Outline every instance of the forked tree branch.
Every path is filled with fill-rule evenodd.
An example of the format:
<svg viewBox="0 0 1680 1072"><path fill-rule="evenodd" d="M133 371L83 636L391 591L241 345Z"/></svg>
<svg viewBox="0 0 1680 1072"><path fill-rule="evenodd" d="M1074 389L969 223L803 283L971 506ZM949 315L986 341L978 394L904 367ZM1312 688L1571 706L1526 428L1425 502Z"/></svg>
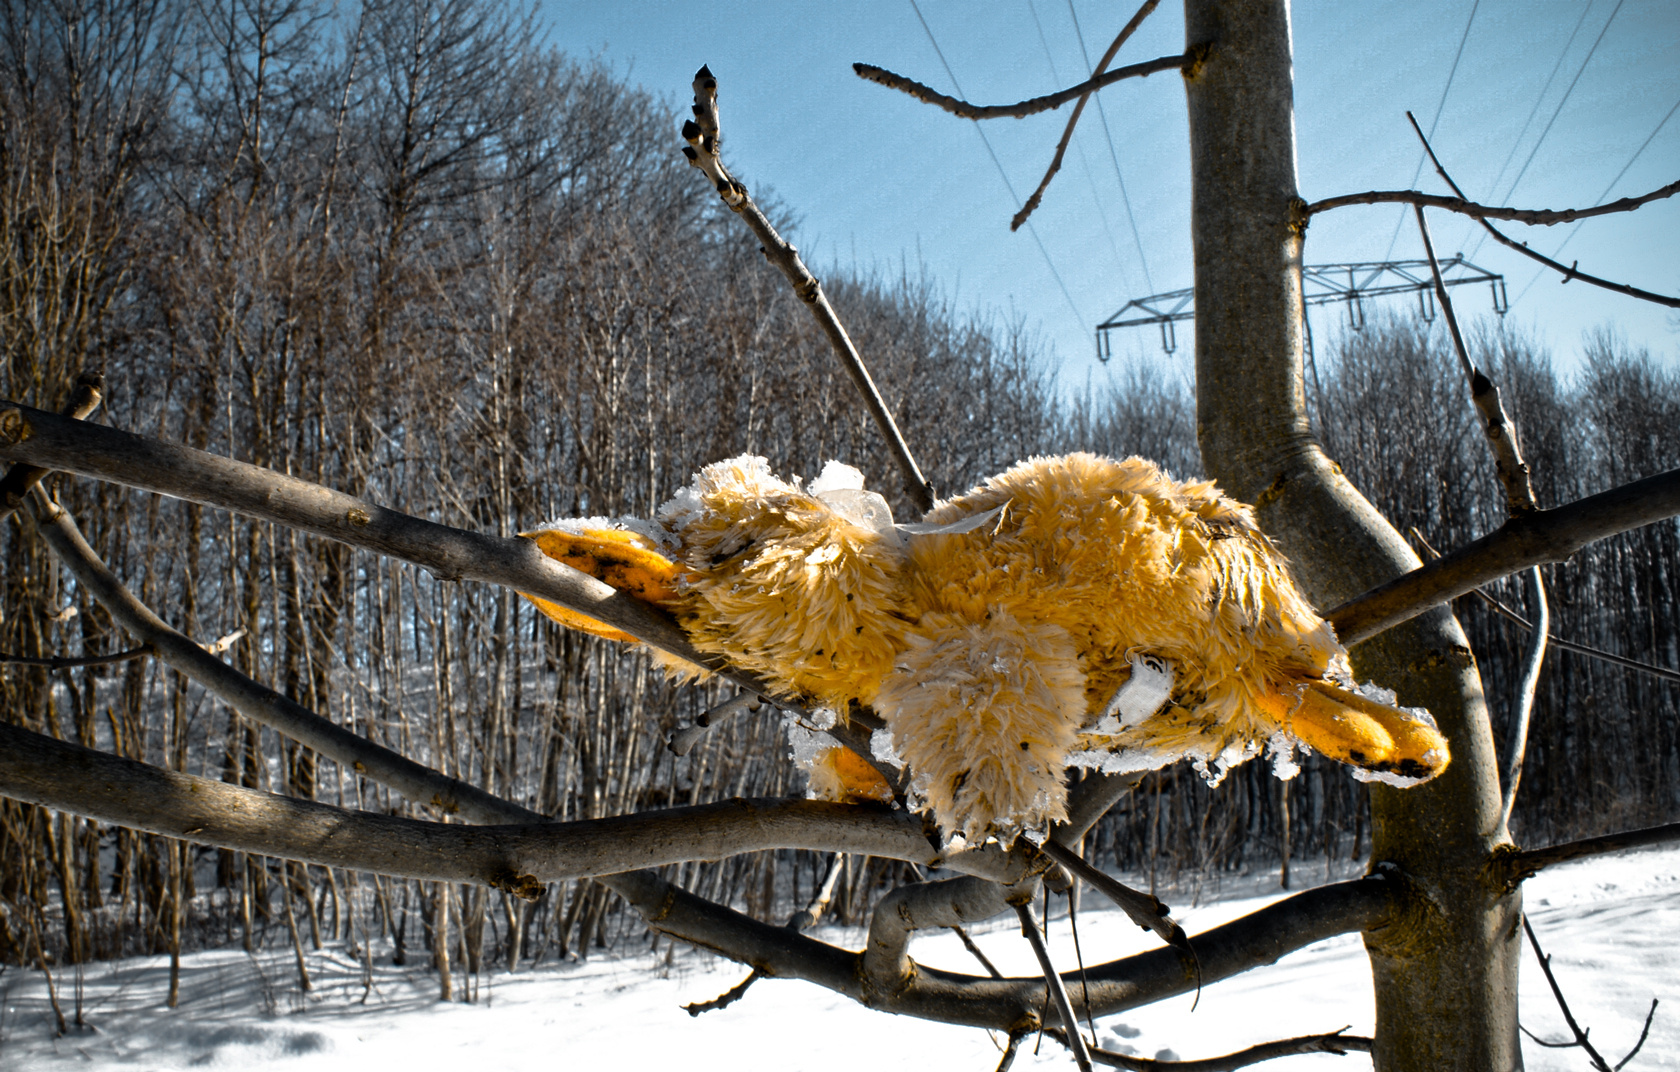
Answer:
<svg viewBox="0 0 1680 1072"><path fill-rule="evenodd" d="M1512 424L1502 405L1498 388L1471 360L1458 323L1450 294L1443 280L1422 206L1413 205L1437 298L1447 322L1456 353L1467 380L1472 402L1480 415L1499 481L1504 488L1508 516L1520 516L1538 508L1532 488L1529 469L1522 457Z"/></svg>
<svg viewBox="0 0 1680 1072"><path fill-rule="evenodd" d="M1543 974L1574 1038L1574 1043L1548 1043L1535 1039L1543 1045L1554 1047L1578 1046L1586 1053L1595 1072L1618 1072L1639 1052L1648 1037L1649 1030L1658 1002L1654 999L1639 1038L1631 1051L1613 1066L1590 1042L1588 1029L1583 1029L1576 1020L1551 969L1551 957L1543 952L1530 922L1525 913L1522 923L1530 945L1542 969Z"/></svg>
<svg viewBox="0 0 1680 1072"><path fill-rule="evenodd" d="M29 491L51 472L48 468L25 464L15 464L0 480L0 522L22 506ZM83 372L77 379L63 414L73 419L81 420L92 414L102 402L104 389L104 376L96 372Z"/></svg>
<svg viewBox="0 0 1680 1072"><path fill-rule="evenodd" d="M1546 226L1634 210L1648 203L1670 197L1680 192L1680 180L1639 196L1623 198L1590 208L1555 210L1489 206L1454 197L1412 190L1378 191L1340 195L1313 202L1299 209L1299 215L1303 223L1321 212L1357 205L1396 203L1444 209L1481 220L1497 219L1532 225Z"/></svg>
<svg viewBox="0 0 1680 1072"><path fill-rule="evenodd" d="M88 596L104 607L118 624L141 641L166 664L202 686L240 714L394 790L410 800L483 823L542 822L542 816L494 796L472 784L445 775L376 744L238 672L202 646L163 622L115 577L86 542L68 514L36 489L31 506L38 533Z"/></svg>
<svg viewBox="0 0 1680 1072"><path fill-rule="evenodd" d="M1078 122L1091 95L1083 94L1077 101L1059 140L1052 160L1036 189L1012 219L1010 226L1012 231L1018 230L1038 207L1048 186L1059 171ZM1144 0L1144 2L1125 25L1101 57L1092 73L1094 78L1103 74L1122 46L1159 4L1159 0Z"/></svg>
<svg viewBox="0 0 1680 1072"><path fill-rule="evenodd" d="M1619 293L1669 307L1680 308L1680 297L1657 294L1578 271L1575 264L1566 266L1529 248L1527 244L1515 241L1496 228L1485 218L1478 218L1478 222L1498 242L1564 275L1563 283L1576 279ZM1437 172L1460 199L1465 199L1463 191L1449 175L1437 157L1413 115L1408 111L1407 116L1424 147Z"/></svg>
<svg viewBox="0 0 1680 1072"><path fill-rule="evenodd" d="M1680 514L1680 473L1679 469L1638 480L1555 509L1537 510L1512 518L1492 533L1340 605L1326 614L1342 643L1350 646L1495 580L1539 565L1566 560L1586 544Z"/></svg>
<svg viewBox="0 0 1680 1072"><path fill-rule="evenodd" d="M1163 71L1182 69L1205 59L1205 54L1187 54L1162 57L1109 70L1065 90L1007 105L976 105L941 93L917 81L869 64L853 63L854 72L861 78L905 93L925 103L931 104L960 117L975 120L1002 118L1020 118L1052 110L1127 78L1143 77Z"/></svg>
<svg viewBox="0 0 1680 1072"><path fill-rule="evenodd" d="M539 895L541 881L603 866L578 850L578 837L604 844L647 822L647 815L583 823L477 827L432 823L342 809L163 770L0 723L0 794L174 837L323 864L436 880L478 882L528 896ZM886 994L869 986L857 955L754 920L680 890L647 870L605 876L604 880L634 905L651 927L759 969L760 973L815 982L872 1007L947 1022L1006 1029L1036 1017L1044 996L1042 978L987 979L919 967L905 986ZM1380 926L1397 905L1397 886L1381 879L1366 879L1308 891L1195 938L1204 976L1209 982L1274 961L1289 951L1331 936ZM910 819L888 809L803 802L735 802L669 812L659 819L671 841L692 842L694 816L726 827L728 813L760 812L744 825L768 822L755 847L832 845L885 855L911 844ZM1189 991L1196 983L1174 950L1159 950L1088 969L1090 1007L1100 1016ZM820 845L806 843L806 835L831 824ZM692 850L649 855L691 860ZM597 861L620 851L598 847Z"/></svg>
<svg viewBox="0 0 1680 1072"><path fill-rule="evenodd" d="M801 259L796 248L782 238L743 185L730 174L719 154L721 136L716 80L706 65L700 68L693 81L695 119L685 123L681 133L688 143L683 151L690 163L707 175L725 205L741 217L760 242L766 258L784 274L797 297L804 302L859 391L901 473L905 489L919 512L931 510L937 496L918 466L856 348L818 281Z"/></svg>

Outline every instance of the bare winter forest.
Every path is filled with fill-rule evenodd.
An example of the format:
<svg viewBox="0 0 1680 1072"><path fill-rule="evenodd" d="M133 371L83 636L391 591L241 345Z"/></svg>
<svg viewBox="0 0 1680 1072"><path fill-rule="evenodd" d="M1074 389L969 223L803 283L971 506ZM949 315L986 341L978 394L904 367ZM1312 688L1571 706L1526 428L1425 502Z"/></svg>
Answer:
<svg viewBox="0 0 1680 1072"><path fill-rule="evenodd" d="M509 535L553 517L650 513L703 463L746 451L766 455L780 473L812 475L831 457L858 464L908 518L890 463L810 318L680 155L675 109L605 70L536 48L533 28L483 0L417 6L372 0L331 13L303 4L92 3L78 10L3 0L0 20L0 396L57 410L81 371L105 373L107 423L270 467L452 525ZM669 685L641 654L558 628L508 591L458 583L299 533L100 483L60 478L56 489L113 570L172 624L204 643L227 637L234 666L380 743L548 815L574 819L726 797L798 792L775 719L737 717L678 758L664 738L729 693ZM430 957L444 975L648 940L642 921L592 880L553 887L533 906L480 887L383 879L197 847L0 800L0 961L43 966L228 943L393 942L397 958ZM1191 389L1171 364L1135 369L1076 398L1060 390L1029 329L958 312L924 279L856 277L834 267L823 280L937 489L950 494L1030 453L1079 450L1151 456L1182 477L1199 470ZM1538 844L1677 818L1680 802L1680 530L1672 520L1609 539L1546 571L1555 636L1671 670L1667 679L1562 650L1547 660L1513 832ZM59 570L21 512L0 531L0 712L27 728L227 782L402 814L410 804L232 712L142 653L86 666L56 662L127 653L134 643ZM1445 550L1500 525L1495 476L1443 334L1417 319L1391 319L1323 343L1307 387L1327 450L1400 530ZM1093 833L1093 861L1151 878L1359 859L1368 841L1364 785L1315 760L1288 784L1250 763L1212 789L1185 767L1155 773ZM1680 374L1607 332L1589 341L1578 375L1558 377L1544 344L1490 324L1476 338L1477 359L1502 385L1546 507L1680 465ZM814 889L827 865L821 854L786 851L676 868L685 887L764 917ZM1524 630L1469 598L1458 605L1495 707L1514 692ZM835 910L852 921L907 863L850 859ZM1488 593L1523 614L1520 578Z"/></svg>

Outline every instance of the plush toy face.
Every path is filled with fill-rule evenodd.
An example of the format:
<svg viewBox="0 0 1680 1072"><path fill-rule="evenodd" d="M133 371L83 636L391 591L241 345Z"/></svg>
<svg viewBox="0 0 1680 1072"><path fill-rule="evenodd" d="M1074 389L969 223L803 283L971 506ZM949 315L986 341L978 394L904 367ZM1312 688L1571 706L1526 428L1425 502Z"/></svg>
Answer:
<svg viewBox="0 0 1680 1072"><path fill-rule="evenodd" d="M1174 482L1149 462L1074 455L1029 460L930 512L921 524L894 526L884 500L865 491L857 471L834 464L808 487L777 479L762 458L743 457L709 466L649 523L568 522L532 535L547 552L671 610L698 650L718 653L790 694L843 713L852 701L873 706L886 721L919 799L945 833L969 840L1036 829L1065 817L1064 771L1071 765L1137 771L1188 758L1214 778L1265 748L1306 744L1369 775L1407 784L1431 778L1448 764L1448 747L1427 716L1349 690L1344 651L1292 583L1285 564L1244 507L1209 484ZM835 798L884 790L836 750L813 769L813 791ZM588 620L566 612L565 624L590 629Z"/></svg>

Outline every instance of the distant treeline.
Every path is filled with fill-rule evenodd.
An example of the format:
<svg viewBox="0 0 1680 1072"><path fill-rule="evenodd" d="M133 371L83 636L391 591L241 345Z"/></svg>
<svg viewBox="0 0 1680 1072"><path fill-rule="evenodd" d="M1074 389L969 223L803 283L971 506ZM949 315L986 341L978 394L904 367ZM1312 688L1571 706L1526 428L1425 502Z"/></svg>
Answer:
<svg viewBox="0 0 1680 1072"><path fill-rule="evenodd" d="M705 462L750 450L787 474L814 474L829 457L854 462L909 516L875 432L806 312L679 152L676 114L607 70L540 49L534 29L487 0L203 5L177 0L46 5L0 0L0 395L56 409L84 368L108 375L107 422L289 472L434 520L508 535L555 516L648 514ZM203 642L247 629L226 656L242 671L398 751L559 818L590 817L739 795L800 793L775 720L743 716L710 732L688 758L671 755L663 739L729 691L669 686L640 654L561 630L509 592L462 585L287 530L90 481L61 479L55 489L114 571L169 622ZM533 907L480 888L380 879L191 846L0 801L0 961L44 966L234 942L344 943L359 956L429 957L444 977L646 937L639 920L589 880L556 886ZM834 271L823 280L936 487L949 494L1032 453L1084 449L1155 457L1183 477L1198 469L1192 395L1179 376L1138 370L1071 402L1056 395L1041 348L1021 326L959 314L927 283ZM1501 502L1458 376L1436 336L1399 321L1338 340L1307 385L1329 451L1390 517L1445 550L1498 524ZM251 723L148 659L57 672L15 663L0 669L0 718L156 764L348 806L423 816L403 800ZM1515 827L1531 841L1672 816L1680 785L1679 688L1567 654L1549 659ZM1158 773L1093 836L1101 862L1170 874L1276 865L1286 829L1297 854L1357 855L1364 825L1361 786L1311 762L1286 796L1260 764L1209 790L1187 768ZM1519 422L1544 505L1676 465L1680 383L1649 359L1600 339L1579 377L1564 384L1521 338L1489 334L1480 345ZM1640 660L1677 664L1676 531L1672 523L1606 542L1549 574L1556 632ZM133 642L75 588L21 519L0 532L0 652L31 657L116 653ZM826 859L789 851L673 868L684 885L768 919L822 879ZM1465 603L1500 732L1523 635ZM835 910L854 921L902 864L850 860ZM1521 610L1517 585L1493 593Z"/></svg>

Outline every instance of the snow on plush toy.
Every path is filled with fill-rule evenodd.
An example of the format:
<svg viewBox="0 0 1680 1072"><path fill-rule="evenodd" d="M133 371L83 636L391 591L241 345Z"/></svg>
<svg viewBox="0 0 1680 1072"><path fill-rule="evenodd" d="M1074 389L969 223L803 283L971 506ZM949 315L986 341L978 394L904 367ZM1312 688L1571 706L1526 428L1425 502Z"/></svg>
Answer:
<svg viewBox="0 0 1680 1072"><path fill-rule="evenodd" d="M864 489L859 471L833 462L809 486L776 478L764 458L744 456L708 466L649 522L632 519L565 521L528 534L548 554L671 611L699 651L719 654L791 696L844 714L852 700L875 708L891 732L890 757L909 765L914 806L929 810L948 838L1010 837L1064 818L1068 766L1141 771L1187 758L1212 780L1270 746L1281 768L1299 742L1351 766L1357 776L1415 785L1446 768L1449 749L1426 712L1398 708L1378 689L1356 690L1334 632L1309 606L1247 506L1223 497L1211 482L1176 483L1148 461L1074 454L1032 459L933 509L918 525L895 525L884 499ZM835 747L810 764L813 793L835 799L890 795L877 774L857 756ZM623 634L545 601L533 602L564 624L622 640Z"/></svg>

